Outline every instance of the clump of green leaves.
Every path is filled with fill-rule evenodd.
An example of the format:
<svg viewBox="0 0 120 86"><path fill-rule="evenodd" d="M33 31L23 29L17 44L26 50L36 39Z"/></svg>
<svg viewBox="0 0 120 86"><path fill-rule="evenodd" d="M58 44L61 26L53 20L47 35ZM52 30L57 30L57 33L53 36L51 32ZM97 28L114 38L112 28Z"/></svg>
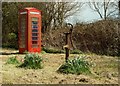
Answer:
<svg viewBox="0 0 120 86"><path fill-rule="evenodd" d="M71 60L67 60L69 61L61 66L60 67L58 70L58 72L64 73L67 74L69 73L74 74L78 74L78 75L82 73L86 74L90 74L91 72L90 73L89 63L82 58L80 57L78 57Z"/></svg>
<svg viewBox="0 0 120 86"><path fill-rule="evenodd" d="M17 37L15 33L9 33L8 36L9 39L11 40L16 38Z"/></svg>
<svg viewBox="0 0 120 86"><path fill-rule="evenodd" d="M30 69L41 69L42 67L42 57L40 56L36 53L27 53L25 57L24 58L24 63L23 63L18 67L24 67Z"/></svg>
<svg viewBox="0 0 120 86"><path fill-rule="evenodd" d="M20 63L17 59L16 57L12 57L8 58L8 59L6 63L7 64L19 64Z"/></svg>

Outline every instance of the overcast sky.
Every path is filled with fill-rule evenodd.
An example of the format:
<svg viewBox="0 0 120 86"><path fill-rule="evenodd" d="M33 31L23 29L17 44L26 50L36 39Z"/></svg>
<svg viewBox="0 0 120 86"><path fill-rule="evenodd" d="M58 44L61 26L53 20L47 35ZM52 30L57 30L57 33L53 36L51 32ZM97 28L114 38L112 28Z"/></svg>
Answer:
<svg viewBox="0 0 120 86"><path fill-rule="evenodd" d="M99 20L100 18L98 14L92 10L91 9L88 5L84 5L80 11L81 12L78 12L72 16L71 16L68 18L67 18L66 22L73 23L73 24L77 22L91 22Z"/></svg>
<svg viewBox="0 0 120 86"><path fill-rule="evenodd" d="M81 8L79 12L77 12L72 16L70 16L67 20L66 18L66 22L74 24L77 22L86 22L87 23L97 21L101 19L98 13L94 11L90 8L88 4L84 4L82 8ZM113 7L109 10L113 10L116 8ZM117 1L116 2L117 4ZM116 12L117 14L117 11Z"/></svg>

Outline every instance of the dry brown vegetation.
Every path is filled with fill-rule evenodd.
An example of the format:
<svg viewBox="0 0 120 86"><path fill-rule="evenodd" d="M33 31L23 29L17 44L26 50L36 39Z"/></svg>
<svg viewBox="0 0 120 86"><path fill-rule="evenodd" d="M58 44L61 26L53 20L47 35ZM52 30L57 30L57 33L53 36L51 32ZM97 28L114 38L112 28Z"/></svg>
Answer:
<svg viewBox="0 0 120 86"><path fill-rule="evenodd" d="M15 3L5 3L5 1L2 5L3 15L3 23L2 21L3 26L2 35L2 39L3 47L5 46L15 48L19 49L18 48L18 11L23 8L28 7L35 7L40 10L42 11L42 33L43 31L42 38L42 42L43 46L48 48L52 47L62 49L63 46L65 42L65 37L64 32L66 32L68 30L63 27L63 23L65 19L66 18L71 15L72 15L77 12L78 8L81 9L82 9L83 3L73 3L75 4L69 3L42 3L44 2L38 3ZM110 20L106 15L107 18L102 18L103 20L87 24L83 23L77 23L74 28L72 38L73 38L74 46L76 46L76 49L78 49L85 52L91 52L99 54L114 55L120 55L119 46L120 48L120 43L119 39L120 35L120 31L119 27L120 25L120 21L114 18L116 18L115 16ZM102 10L106 11L103 13L108 14L106 13L105 12L109 12L106 10L110 10L111 4L113 4L117 7L116 9L112 9L117 11L119 11L118 10L117 3L110 3L108 2L108 4L107 3L98 3L101 4L106 4L101 6L110 7ZM99 6L98 6L100 11L102 8ZM108 5L109 3L110 6L105 6ZM117 12L113 12L114 14ZM56 8L56 9L53 8L57 7ZM69 15L67 14L68 12L69 14ZM14 17L13 15L14 13ZM13 20L14 18L14 22Z"/></svg>
<svg viewBox="0 0 120 86"><path fill-rule="evenodd" d="M103 21L98 21L94 23L87 24L79 23L75 25L72 36L73 42L76 48L77 49L78 49L85 52L91 52L99 54L114 55L120 55L120 50L119 52L120 48L119 50L120 44L119 45L120 41L120 28L119 30L120 21L116 20L101 20ZM44 34L42 35L43 40L42 40L44 48L45 47L52 47L60 49L62 49L62 48L65 44L65 36L64 32L67 32L68 30L69 29L61 28L60 28Z"/></svg>

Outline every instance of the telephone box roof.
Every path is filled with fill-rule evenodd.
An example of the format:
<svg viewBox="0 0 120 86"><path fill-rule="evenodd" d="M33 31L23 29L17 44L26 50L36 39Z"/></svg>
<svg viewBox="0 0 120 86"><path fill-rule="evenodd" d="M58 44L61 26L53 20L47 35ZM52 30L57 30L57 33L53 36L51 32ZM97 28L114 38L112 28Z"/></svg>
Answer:
<svg viewBox="0 0 120 86"><path fill-rule="evenodd" d="M21 10L23 10L34 11L40 11L40 10L33 7L27 7Z"/></svg>

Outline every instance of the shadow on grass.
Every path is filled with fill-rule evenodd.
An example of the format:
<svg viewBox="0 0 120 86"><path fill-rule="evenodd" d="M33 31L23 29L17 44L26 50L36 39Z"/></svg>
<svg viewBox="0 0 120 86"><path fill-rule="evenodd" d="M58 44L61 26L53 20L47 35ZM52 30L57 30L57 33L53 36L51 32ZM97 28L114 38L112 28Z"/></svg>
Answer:
<svg viewBox="0 0 120 86"><path fill-rule="evenodd" d="M8 55L17 54L21 54L18 52L12 53L8 52L10 53L6 52L0 52L1 55Z"/></svg>

